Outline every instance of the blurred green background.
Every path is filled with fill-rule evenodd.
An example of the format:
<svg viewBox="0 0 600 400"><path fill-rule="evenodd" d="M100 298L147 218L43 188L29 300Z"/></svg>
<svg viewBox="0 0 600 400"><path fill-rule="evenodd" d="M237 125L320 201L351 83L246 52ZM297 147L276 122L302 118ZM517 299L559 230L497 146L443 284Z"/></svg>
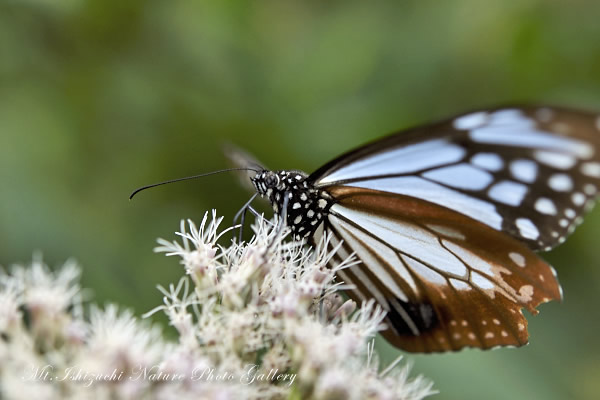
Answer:
<svg viewBox="0 0 600 400"><path fill-rule="evenodd" d="M595 0L427 1L162 1L0 0L0 265L29 261L33 250L40 249L49 263L57 266L72 256L84 266L83 285L93 288L95 302L114 301L132 308L140 315L162 301L154 286L176 281L182 272L176 261L152 253L156 237L172 238L181 218L198 219L213 206L229 220L249 196L231 174L150 190L129 203L129 191L140 185L227 167L220 146L227 141L248 149L269 167L313 170L341 152L395 130L478 107L516 101L554 103L600 110L600 2ZM565 302L542 306L541 316L530 318L531 344L523 349L487 351L470 350L448 355L406 356L415 362L415 371L432 378L441 392L437 398L534 399L596 399L600 390L600 315L597 294L600 284L597 237L600 232L600 210L596 208L566 244L543 256L557 267L565 293ZM380 343L384 360L393 359L398 352Z"/></svg>

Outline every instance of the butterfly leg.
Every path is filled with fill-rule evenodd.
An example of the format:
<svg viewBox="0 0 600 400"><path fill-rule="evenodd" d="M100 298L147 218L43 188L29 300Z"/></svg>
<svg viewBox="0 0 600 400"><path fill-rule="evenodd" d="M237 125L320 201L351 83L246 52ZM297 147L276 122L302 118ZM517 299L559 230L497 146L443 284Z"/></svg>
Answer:
<svg viewBox="0 0 600 400"><path fill-rule="evenodd" d="M243 231L245 223L245 219L247 208L248 207L245 207L242 212L241 215L241 220L239 232L238 237L238 243L240 243L241 245L243 238Z"/></svg>
<svg viewBox="0 0 600 400"><path fill-rule="evenodd" d="M276 240L281 234L286 223L287 219L287 209L289 204L290 194L289 192L285 192L283 196L283 204L281 210L281 214L279 215L279 219L276 233L268 247L267 251L271 249L272 245L274 244Z"/></svg>
<svg viewBox="0 0 600 400"><path fill-rule="evenodd" d="M235 225L240 218L241 216L241 221L238 239L238 243L242 242L244 223L245 225L245 218L246 212L249 208L253 210L251 206L252 201L256 198L258 194L254 194L242 207L236 214L234 217L233 221L233 225ZM235 235L234 238L235 240Z"/></svg>
<svg viewBox="0 0 600 400"><path fill-rule="evenodd" d="M275 226L275 224L269 220L265 218L264 218L264 214L261 214L257 211L251 206L248 206L248 211L250 211L255 217L260 218L265 220L266 223L273 227Z"/></svg>
<svg viewBox="0 0 600 400"><path fill-rule="evenodd" d="M258 213L252 206L248 205L244 211L241 215L241 222L239 236L239 244L240 242L241 244L242 240L243 227L245 223L245 219L246 211L250 211L255 217L259 218L264 219L265 222L274 227L276 225L275 224L268 220L264 218L264 215Z"/></svg>
<svg viewBox="0 0 600 400"><path fill-rule="evenodd" d="M259 194L254 194L242 207L236 214L234 217L233 222L234 226L240 217L247 209L257 196Z"/></svg>

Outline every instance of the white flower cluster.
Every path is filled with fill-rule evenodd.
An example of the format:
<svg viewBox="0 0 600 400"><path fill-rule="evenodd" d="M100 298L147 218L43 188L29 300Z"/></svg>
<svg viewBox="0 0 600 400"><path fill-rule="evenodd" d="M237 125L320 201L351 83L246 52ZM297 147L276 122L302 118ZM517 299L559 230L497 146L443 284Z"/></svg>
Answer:
<svg viewBox="0 0 600 400"><path fill-rule="evenodd" d="M87 319L82 306L82 292L78 284L79 269L71 262L54 274L36 257L30 267L14 266L8 274L0 269L0 398L13 399L214 399L421 399L434 393L429 382L420 377L409 379L407 366L397 367L395 363L380 372L374 355L372 338L381 327L384 314L372 301L358 306L351 300L344 301L337 291L345 287L335 279L335 272L354 263L350 258L333 269L325 267L337 249L331 249L325 237L314 251L297 242L283 242L281 233L269 221L259 220L253 227L255 235L248 244L234 244L226 248L218 245L220 222L213 211L211 221L206 213L198 229L191 221L181 223L180 242L160 240L156 251L179 256L186 275L175 285L160 289L164 295L164 304L147 313L146 317L160 311L164 312L177 333L177 342L166 340L158 328L110 305L102 309L91 305Z"/></svg>

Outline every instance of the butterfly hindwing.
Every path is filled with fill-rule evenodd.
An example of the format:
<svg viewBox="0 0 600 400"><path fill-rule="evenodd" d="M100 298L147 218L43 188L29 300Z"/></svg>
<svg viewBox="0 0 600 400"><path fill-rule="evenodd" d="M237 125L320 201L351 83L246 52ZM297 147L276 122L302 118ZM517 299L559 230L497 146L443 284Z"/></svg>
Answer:
<svg viewBox="0 0 600 400"><path fill-rule="evenodd" d="M350 188L341 186L328 189L339 202L331 208L327 228L333 236L332 244L342 243L341 258L353 252L363 262L339 272L340 278L356 287L349 294L357 300L375 298L388 313L387 330L382 333L393 344L406 350L424 352L455 350L468 346L486 348L502 345L521 345L527 342L527 322L519 310L523 307L536 314L535 307L544 302L561 298L560 290L552 269L532 251L511 237L449 209L406 196L392 195L362 188Z"/></svg>
<svg viewBox="0 0 600 400"><path fill-rule="evenodd" d="M544 107L540 108L510 108L474 112L439 123L398 133L340 157L313 173L309 178L316 187L324 188L341 185L364 188L414 197L452 209L516 238L535 250L548 250L562 242L581 220L581 215L594 204L600 184L600 155L596 150L600 145L600 123L597 115L555 108Z"/></svg>

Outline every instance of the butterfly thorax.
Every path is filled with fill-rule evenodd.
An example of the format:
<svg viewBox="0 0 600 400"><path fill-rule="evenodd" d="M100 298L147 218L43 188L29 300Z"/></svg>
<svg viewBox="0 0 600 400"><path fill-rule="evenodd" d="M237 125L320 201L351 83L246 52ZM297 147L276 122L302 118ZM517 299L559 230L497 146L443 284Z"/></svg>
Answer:
<svg viewBox="0 0 600 400"><path fill-rule="evenodd" d="M328 193L313 186L308 180L308 175L301 171L269 171L265 170L257 174L252 180L256 190L259 195L268 199L272 205L275 213L281 216L286 206L287 224L292 229L292 234L295 239L308 238L312 236L328 213L330 208L334 203Z"/></svg>

